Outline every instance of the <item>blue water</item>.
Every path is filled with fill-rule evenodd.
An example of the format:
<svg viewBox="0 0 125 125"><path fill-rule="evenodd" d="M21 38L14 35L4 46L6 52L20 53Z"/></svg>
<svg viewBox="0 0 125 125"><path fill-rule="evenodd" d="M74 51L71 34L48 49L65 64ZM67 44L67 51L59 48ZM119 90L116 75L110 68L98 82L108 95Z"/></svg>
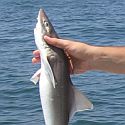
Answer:
<svg viewBox="0 0 125 125"><path fill-rule="evenodd" d="M31 63L32 55L32 51L36 49L34 42L33 30L35 26L38 10L42 7L45 9L55 28L60 37L64 38L73 39L80 41L84 41L89 44L95 45L108 46L108 45L115 46L115 45L120 46L125 45L125 0L78 0L80 1L72 0L7 0L0 0L0 125L44 125L44 121L39 97L38 85L33 85L29 80L33 73L38 69L39 65L34 65ZM102 72L95 71L89 72L79 75L75 75L72 80L76 87L85 92L86 94L94 104L94 108L92 111L88 111L77 113L76 114L71 121L70 124L75 125L125 125L125 75L111 74Z"/></svg>

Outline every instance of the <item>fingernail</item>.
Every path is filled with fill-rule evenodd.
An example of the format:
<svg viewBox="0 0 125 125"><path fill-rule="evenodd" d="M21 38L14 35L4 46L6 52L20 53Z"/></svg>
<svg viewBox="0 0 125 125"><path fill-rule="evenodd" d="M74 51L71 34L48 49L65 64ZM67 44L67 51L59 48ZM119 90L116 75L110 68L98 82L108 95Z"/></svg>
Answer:
<svg viewBox="0 0 125 125"><path fill-rule="evenodd" d="M44 39L50 38L46 35L45 34Z"/></svg>

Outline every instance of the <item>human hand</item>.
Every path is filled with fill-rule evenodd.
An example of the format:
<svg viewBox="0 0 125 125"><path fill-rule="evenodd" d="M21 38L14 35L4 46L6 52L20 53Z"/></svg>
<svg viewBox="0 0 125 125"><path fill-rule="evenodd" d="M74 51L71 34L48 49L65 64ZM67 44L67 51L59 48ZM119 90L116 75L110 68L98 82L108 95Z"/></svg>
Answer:
<svg viewBox="0 0 125 125"><path fill-rule="evenodd" d="M79 74L77 73L82 73L86 71L91 70L91 65L93 57L93 51L92 46L88 45L84 43L76 42L77 41L66 40L55 38L51 38L47 36L44 36L44 38L47 43L57 47L63 49L66 54L69 58L69 65L70 63L69 67L71 70L70 69L71 74L74 73ZM35 50L33 53L34 57L32 60L33 63L37 63L40 62L40 55L39 50Z"/></svg>

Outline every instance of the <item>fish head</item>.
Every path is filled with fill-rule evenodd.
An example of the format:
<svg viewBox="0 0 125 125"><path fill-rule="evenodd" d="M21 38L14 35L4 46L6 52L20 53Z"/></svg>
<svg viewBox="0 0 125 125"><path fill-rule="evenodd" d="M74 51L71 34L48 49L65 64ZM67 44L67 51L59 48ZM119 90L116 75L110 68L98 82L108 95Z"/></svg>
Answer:
<svg viewBox="0 0 125 125"><path fill-rule="evenodd" d="M47 35L51 37L57 37L56 34L56 33L53 26L52 25L44 10L42 9L39 10L38 18L38 22L40 22L43 35Z"/></svg>
<svg viewBox="0 0 125 125"><path fill-rule="evenodd" d="M46 48L49 49L47 48L51 49L50 45L47 44L43 37L46 35L52 37L58 37L56 32L55 32L54 28L51 23L44 10L42 9L40 9L38 14L36 28L35 26L34 33L34 34L37 46L39 49L44 46L45 50Z"/></svg>

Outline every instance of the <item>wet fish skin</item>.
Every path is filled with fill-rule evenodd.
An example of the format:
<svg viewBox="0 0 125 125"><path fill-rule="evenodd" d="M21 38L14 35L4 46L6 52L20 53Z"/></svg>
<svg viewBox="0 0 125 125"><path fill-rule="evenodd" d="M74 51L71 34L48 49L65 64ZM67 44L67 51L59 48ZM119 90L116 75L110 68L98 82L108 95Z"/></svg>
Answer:
<svg viewBox="0 0 125 125"><path fill-rule="evenodd" d="M45 10L40 9L37 20L38 20L36 27L34 30L35 41L36 45L40 52L41 62L41 69L36 73L34 75L31 79L31 80L36 82L35 83L39 80L39 87L41 102L42 105L45 122L46 125L68 125L70 118L76 113L74 112L90 109L94 108L93 107L92 103L79 91L74 87L71 81L70 76L68 69L68 60L63 50L53 46L47 44L45 40L43 39L44 35L49 35L47 36L58 38L58 36L54 29L54 28L51 23L44 11ZM41 74L39 79L39 72Z"/></svg>

